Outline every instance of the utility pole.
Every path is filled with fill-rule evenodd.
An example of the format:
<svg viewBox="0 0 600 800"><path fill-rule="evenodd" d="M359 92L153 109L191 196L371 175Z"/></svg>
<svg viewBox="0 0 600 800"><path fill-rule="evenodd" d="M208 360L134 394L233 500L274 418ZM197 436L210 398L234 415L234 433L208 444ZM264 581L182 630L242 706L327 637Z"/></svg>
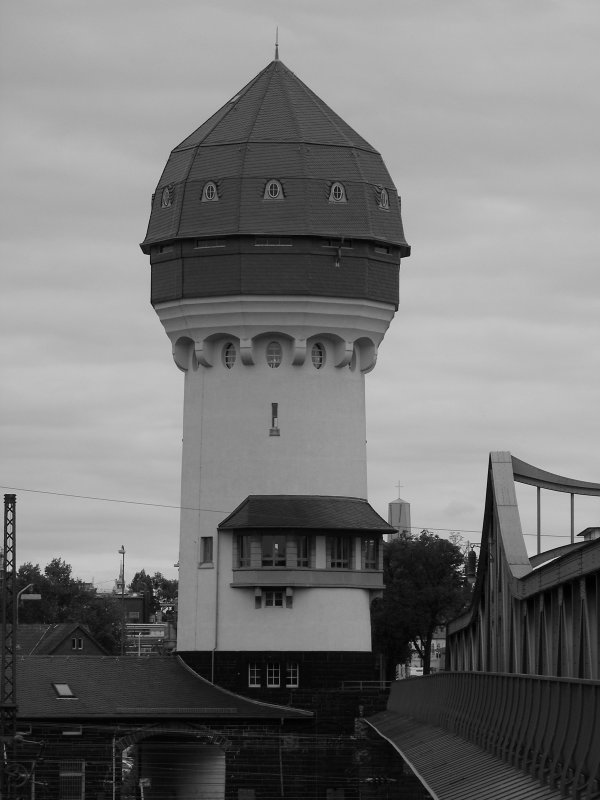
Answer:
<svg viewBox="0 0 600 800"><path fill-rule="evenodd" d="M2 749L0 756L0 800L9 800L11 767L15 759L15 745L17 706L16 665L16 626L17 612L16 589L16 494L4 494L4 533L3 556L0 575L1 585L1 634L0 645L1 653L0 694L0 745Z"/></svg>

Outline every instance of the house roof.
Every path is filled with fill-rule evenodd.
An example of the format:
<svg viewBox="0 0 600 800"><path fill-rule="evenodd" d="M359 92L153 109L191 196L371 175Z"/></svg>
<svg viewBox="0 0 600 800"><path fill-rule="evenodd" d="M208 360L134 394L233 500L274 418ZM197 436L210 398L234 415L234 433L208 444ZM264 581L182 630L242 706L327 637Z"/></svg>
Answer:
<svg viewBox="0 0 600 800"><path fill-rule="evenodd" d="M375 532L389 533L395 531L383 518L379 516L365 499L335 496L297 495L250 495L217 527L221 530L258 529L256 528L329 530Z"/></svg>
<svg viewBox="0 0 600 800"><path fill-rule="evenodd" d="M19 624L17 631L17 652L22 655L37 655L52 654L67 639L71 637L76 633L92 641L99 651L106 652L104 647L100 645L87 628L79 623L58 623L56 624Z"/></svg>
<svg viewBox="0 0 600 800"><path fill-rule="evenodd" d="M22 656L17 659L18 715L20 719L52 720L59 719L80 720L94 718L149 718L156 719L192 718L196 719L235 718L311 718L312 713L287 707L253 701L220 688L199 676L178 657L34 656ZM59 697L53 684L66 684L74 697Z"/></svg>
<svg viewBox="0 0 600 800"><path fill-rule="evenodd" d="M398 246L405 257L411 253L403 232L398 193L379 153L316 95L279 60L274 60L230 100L172 151L153 196L150 221L142 249L149 254L151 244L188 238L239 235L267 235L340 237L380 241ZM281 182L284 197L273 202L263 199L266 185L272 178ZM330 202L330 188L336 180L344 185L347 202ZM217 186L217 201L203 202L203 188L209 180ZM381 188L387 189L389 207L381 204Z"/></svg>

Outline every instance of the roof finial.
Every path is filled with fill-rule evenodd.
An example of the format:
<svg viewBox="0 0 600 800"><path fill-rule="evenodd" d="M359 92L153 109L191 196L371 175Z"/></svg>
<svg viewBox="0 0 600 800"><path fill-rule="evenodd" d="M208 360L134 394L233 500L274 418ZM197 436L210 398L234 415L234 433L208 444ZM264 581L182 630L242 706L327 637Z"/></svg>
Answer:
<svg viewBox="0 0 600 800"><path fill-rule="evenodd" d="M278 40L278 25L276 28L276 34L275 53L275 61L279 61L279 57Z"/></svg>

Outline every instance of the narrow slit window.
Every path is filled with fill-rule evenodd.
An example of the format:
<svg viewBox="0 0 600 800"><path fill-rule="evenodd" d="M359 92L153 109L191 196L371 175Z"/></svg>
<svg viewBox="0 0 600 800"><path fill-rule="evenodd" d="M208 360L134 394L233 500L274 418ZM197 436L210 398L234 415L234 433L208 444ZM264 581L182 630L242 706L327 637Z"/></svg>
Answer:
<svg viewBox="0 0 600 800"><path fill-rule="evenodd" d="M200 562L203 564L209 564L213 562L213 537L201 537L201 545Z"/></svg>

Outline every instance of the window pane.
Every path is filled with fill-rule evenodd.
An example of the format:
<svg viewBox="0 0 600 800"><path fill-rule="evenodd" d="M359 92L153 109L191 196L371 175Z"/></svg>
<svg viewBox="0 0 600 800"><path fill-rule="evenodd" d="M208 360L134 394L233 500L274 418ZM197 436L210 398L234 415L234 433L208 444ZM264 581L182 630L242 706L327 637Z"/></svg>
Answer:
<svg viewBox="0 0 600 800"><path fill-rule="evenodd" d="M286 539L285 535L263 535L262 540L262 566L286 566Z"/></svg>
<svg viewBox="0 0 600 800"><path fill-rule="evenodd" d="M237 537L238 549L238 566L243 567L249 567L251 563L250 558L250 535L240 535Z"/></svg>
<svg viewBox="0 0 600 800"><path fill-rule="evenodd" d="M309 537L306 535L299 535L296 540L297 544L297 567L308 567L309 565L310 552L309 547Z"/></svg>
<svg viewBox="0 0 600 800"><path fill-rule="evenodd" d="M267 686L272 688L276 688L280 686L280 668L279 664L271 663L267 663Z"/></svg>
<svg viewBox="0 0 600 800"><path fill-rule="evenodd" d="M340 536L335 537L329 537L330 549L330 568L350 568L350 540L348 537Z"/></svg>

